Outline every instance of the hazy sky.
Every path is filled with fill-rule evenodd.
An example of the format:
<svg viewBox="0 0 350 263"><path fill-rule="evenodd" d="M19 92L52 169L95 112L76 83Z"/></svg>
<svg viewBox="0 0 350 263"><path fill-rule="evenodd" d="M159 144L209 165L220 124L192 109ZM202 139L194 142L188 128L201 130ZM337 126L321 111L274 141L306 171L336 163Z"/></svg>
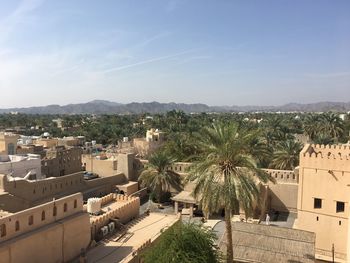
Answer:
<svg viewBox="0 0 350 263"><path fill-rule="evenodd" d="M340 101L350 101L350 0L268 0L264 1L204 0L138 0L113 0L109 1L83 0L30 0L26 1L0 0L0 108L19 106L78 103L96 99L104 99L124 103L150 101L195 103L199 102L211 105L273 105L291 102Z"/></svg>

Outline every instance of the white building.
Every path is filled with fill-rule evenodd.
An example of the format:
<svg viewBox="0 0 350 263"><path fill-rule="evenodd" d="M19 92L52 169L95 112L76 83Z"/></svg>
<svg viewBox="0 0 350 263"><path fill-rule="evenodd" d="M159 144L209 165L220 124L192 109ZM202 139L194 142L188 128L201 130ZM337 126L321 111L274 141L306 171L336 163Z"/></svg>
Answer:
<svg viewBox="0 0 350 263"><path fill-rule="evenodd" d="M41 174L41 160L40 155L32 154L27 154L25 155L0 155L0 174L4 174L8 175L9 174L13 177L17 177L31 179L45 179L45 176Z"/></svg>

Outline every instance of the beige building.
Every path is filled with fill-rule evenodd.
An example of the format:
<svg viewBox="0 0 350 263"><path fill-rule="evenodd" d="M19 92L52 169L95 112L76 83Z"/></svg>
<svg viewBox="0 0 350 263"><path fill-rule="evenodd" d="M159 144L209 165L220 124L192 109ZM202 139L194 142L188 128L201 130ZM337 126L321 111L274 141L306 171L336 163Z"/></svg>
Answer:
<svg viewBox="0 0 350 263"><path fill-rule="evenodd" d="M144 138L135 138L133 141L133 146L137 155L140 157L146 157L155 152L158 148L162 146L165 141L165 133L160 131L157 129L151 129L146 132L146 137Z"/></svg>
<svg viewBox="0 0 350 263"><path fill-rule="evenodd" d="M0 199L1 209L13 213L50 201L54 198L58 198L82 191L84 199L91 197L101 196L115 192L116 186L128 182L122 173L107 177L98 178L89 180L84 179L84 175L83 171L78 173L57 177L53 177L37 180L14 179L5 175L0 175Z"/></svg>
<svg viewBox="0 0 350 263"><path fill-rule="evenodd" d="M268 211L272 210L297 214L297 200L298 192L299 172L298 168L294 170L285 170L263 169L265 171L276 180L276 184L270 182L262 187L262 199L264 204L263 210ZM177 211L180 204L190 209L190 214L192 214L192 210L195 204L199 204L192 196L193 185L189 184L185 186L184 190L172 198L175 203L175 211ZM188 173L188 169L192 163L186 162L175 162L169 169L177 173L182 177L185 178ZM134 165L136 171L141 171L149 161L135 158Z"/></svg>
<svg viewBox="0 0 350 263"><path fill-rule="evenodd" d="M56 138L38 138L33 141L33 144L38 145L40 145L44 147L45 148L52 148L56 146L58 146L58 139Z"/></svg>
<svg viewBox="0 0 350 263"><path fill-rule="evenodd" d="M49 202L26 210L0 217L0 262L12 263L43 262L47 263L68 262L79 257L81 250L87 248L91 239L89 216L83 209L83 196L79 193Z"/></svg>
<svg viewBox="0 0 350 263"><path fill-rule="evenodd" d="M83 136L79 136L75 137L71 136L70 137L66 137L60 138L58 140L58 146L72 147L83 146L85 143L85 137Z"/></svg>
<svg viewBox="0 0 350 263"><path fill-rule="evenodd" d="M27 145L18 145L16 150L17 154L37 154L41 156L42 159L46 154L45 150L44 152L44 147L41 145L25 144Z"/></svg>
<svg viewBox="0 0 350 263"><path fill-rule="evenodd" d="M124 174L128 180L137 180L136 176L135 165L134 166L135 155L130 153L120 153L109 156L109 158L105 155L94 156L90 154L82 154L82 164L86 171L90 172L95 173L102 177L106 177L120 173Z"/></svg>
<svg viewBox="0 0 350 263"><path fill-rule="evenodd" d="M63 146L58 146L53 148L46 150L46 156L42 160L42 173L48 177L54 177L61 176L78 172L82 170L82 164L81 160L82 150L80 147L74 147L66 148Z"/></svg>
<svg viewBox="0 0 350 263"><path fill-rule="evenodd" d="M334 246L334 252L336 262L349 262L350 250L350 235L349 220L350 212L349 208L350 186L350 145L329 145L325 146L313 145L306 145L300 154L300 172L298 200L298 218L295 227L316 233L316 258L330 261L332 258L332 247Z"/></svg>
<svg viewBox="0 0 350 263"><path fill-rule="evenodd" d="M4 132L0 132L0 155L4 155L2 154L8 155L12 155L16 154L17 142L19 135L11 133Z"/></svg>

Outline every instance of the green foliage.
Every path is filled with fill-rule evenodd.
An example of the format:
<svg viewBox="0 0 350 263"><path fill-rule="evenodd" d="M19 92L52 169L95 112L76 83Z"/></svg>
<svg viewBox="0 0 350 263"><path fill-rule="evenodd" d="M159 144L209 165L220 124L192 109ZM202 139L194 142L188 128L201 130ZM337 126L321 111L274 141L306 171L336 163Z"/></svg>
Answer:
<svg viewBox="0 0 350 263"><path fill-rule="evenodd" d="M338 143L344 143L349 140L350 124L349 114L344 121L340 119L338 114L332 112L319 114L315 113L308 113L304 114L298 113L248 113L240 114L236 113L200 114L187 114L182 111L174 110L164 114L147 114L115 115L111 114L93 115L54 115L0 114L0 129L14 128L19 130L22 135L40 135L44 132L48 132L55 137L84 135L88 141L95 140L103 145L115 144L124 137L132 138L145 136L146 130L152 128L157 128L166 132L168 141L164 147L165 152L180 161L194 161L198 158L199 150L196 143L197 135L204 127L209 127L215 122L221 122L226 123L237 122L241 129L253 134L256 138L251 143L252 156L256 159L259 167L264 168L270 167L273 159L273 155L278 149L281 142L294 139L296 133L309 135L312 142L321 144ZM59 118L63 120L63 129L58 128L52 120Z"/></svg>
<svg viewBox="0 0 350 263"><path fill-rule="evenodd" d="M195 162L191 168L187 181L195 182L194 195L201 198L202 208L208 212L213 212L225 206L228 212L233 212L238 209L237 204L245 202L252 203L256 201L259 195L259 190L256 184L256 179L265 182L273 179L257 167L257 163L252 155L250 146L255 138L254 134L248 133L236 123L225 124L221 122L213 125L213 127L204 129L197 141L200 151L199 160Z"/></svg>
<svg viewBox="0 0 350 263"><path fill-rule="evenodd" d="M304 124L304 129L305 133L309 135L312 140L316 143L335 143L341 141L346 142L347 138L345 138L349 133L349 129L346 128L346 124L337 114L330 112L331 113L315 114L308 114L305 119Z"/></svg>
<svg viewBox="0 0 350 263"><path fill-rule="evenodd" d="M300 152L302 149L302 145L299 143L293 140L286 140L288 141L283 141L279 143L276 147L276 150L273 155L273 159L271 165L270 163L270 168L273 168L283 170L292 170L297 166L299 165L299 156Z"/></svg>
<svg viewBox="0 0 350 263"><path fill-rule="evenodd" d="M155 245L148 249L144 255L144 263L176 263L180 262L185 263L213 263L220 262L220 253L215 244L216 235L210 230L199 225L191 223L192 224L185 224L181 222L177 222L177 223L165 231L156 242Z"/></svg>
<svg viewBox="0 0 350 263"><path fill-rule="evenodd" d="M275 180L258 168L251 151L255 143L256 134L247 132L246 128L232 122L230 123L218 122L213 124L212 128L207 128L203 130L197 140L200 155L199 160L192 165L187 181L193 182L195 186L193 193L195 197L199 199L203 210L206 214L217 211L224 207L227 238L227 262L230 263L233 259L233 251L231 223L231 213L238 212L240 206L244 209L247 215L252 213L254 203L259 203L259 188L256 181L266 182Z"/></svg>
<svg viewBox="0 0 350 263"><path fill-rule="evenodd" d="M142 187L146 187L150 189L154 193L157 195L157 200L161 201L161 198L164 192L169 192L173 188L179 192L182 188L182 183L179 175L173 171L168 168L173 164L175 160L168 155L162 151L158 151L149 157L149 162L141 173L139 179Z"/></svg>

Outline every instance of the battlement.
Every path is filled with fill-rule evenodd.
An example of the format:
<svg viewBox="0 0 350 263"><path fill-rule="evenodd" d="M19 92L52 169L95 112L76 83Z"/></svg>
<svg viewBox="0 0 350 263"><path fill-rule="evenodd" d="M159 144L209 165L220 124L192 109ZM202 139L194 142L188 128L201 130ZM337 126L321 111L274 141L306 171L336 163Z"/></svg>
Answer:
<svg viewBox="0 0 350 263"><path fill-rule="evenodd" d="M139 213L140 201L139 197L134 197L126 196L118 194L109 194L109 195L102 197L102 205L103 203L102 211L105 211L101 215L95 216L90 216L90 223L93 229L99 229L110 221L110 219L119 219L123 224L138 216Z"/></svg>
<svg viewBox="0 0 350 263"><path fill-rule="evenodd" d="M345 144L331 145L308 144L307 143L301 152L301 154L305 157L313 157L324 158L324 157L336 159L344 159L349 160L350 158L350 145Z"/></svg>
<svg viewBox="0 0 350 263"><path fill-rule="evenodd" d="M324 168L328 167L328 169L333 170L337 170L350 171L350 145L341 144L337 145L330 145L306 144L300 154L300 166L307 167L313 167Z"/></svg>
<svg viewBox="0 0 350 263"><path fill-rule="evenodd" d="M275 179L277 184L284 183L294 184L298 184L299 176L299 171L298 169L292 170L284 170L266 169L261 169L264 171L269 174L269 175Z"/></svg>

